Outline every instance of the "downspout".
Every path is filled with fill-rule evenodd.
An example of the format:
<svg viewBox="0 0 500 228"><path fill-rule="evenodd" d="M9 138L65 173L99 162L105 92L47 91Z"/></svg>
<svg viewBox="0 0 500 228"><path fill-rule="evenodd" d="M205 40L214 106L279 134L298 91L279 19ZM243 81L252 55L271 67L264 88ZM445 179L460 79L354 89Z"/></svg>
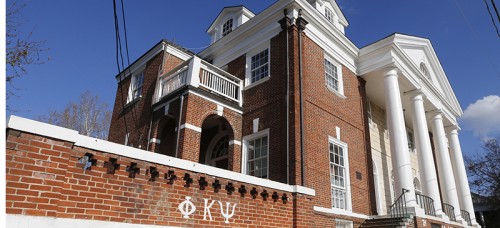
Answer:
<svg viewBox="0 0 500 228"><path fill-rule="evenodd" d="M297 20L298 26L298 38L299 48L298 52L299 64L299 88L300 110L300 136L301 152L300 150L301 156L301 186L305 186L306 181L305 180L305 154L304 141L305 143L304 136L304 117L303 98L303 94L302 65L302 32L305 28L305 25L307 25L307 21L304 20L301 15L302 9L299 9L299 16Z"/></svg>
<svg viewBox="0 0 500 228"><path fill-rule="evenodd" d="M289 48L289 33L288 35L289 30L288 29L290 24L290 20L287 15L288 13L287 9L284 9L284 16L282 24L282 29L285 29L286 45L286 156L287 180L287 184L291 183L290 182L290 153L289 155L290 149L290 135L289 124L290 104L289 98L290 100L290 83L289 79L290 75L290 71Z"/></svg>
<svg viewBox="0 0 500 228"><path fill-rule="evenodd" d="M178 158L179 147L180 135L181 120L183 111L183 107L184 95L181 94L180 97L180 102L179 115L177 131L176 147L175 152L175 157Z"/></svg>

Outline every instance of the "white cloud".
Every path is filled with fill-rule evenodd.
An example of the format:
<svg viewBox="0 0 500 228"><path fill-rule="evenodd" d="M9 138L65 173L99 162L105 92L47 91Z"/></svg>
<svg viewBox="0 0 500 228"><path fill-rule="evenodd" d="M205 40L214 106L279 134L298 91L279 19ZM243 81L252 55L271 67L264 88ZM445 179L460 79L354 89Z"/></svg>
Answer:
<svg viewBox="0 0 500 228"><path fill-rule="evenodd" d="M469 105L464 112L461 118L461 124L464 129L473 131L474 135L482 138L491 136L495 134L500 134L500 97L496 95L490 95L478 100L474 103Z"/></svg>

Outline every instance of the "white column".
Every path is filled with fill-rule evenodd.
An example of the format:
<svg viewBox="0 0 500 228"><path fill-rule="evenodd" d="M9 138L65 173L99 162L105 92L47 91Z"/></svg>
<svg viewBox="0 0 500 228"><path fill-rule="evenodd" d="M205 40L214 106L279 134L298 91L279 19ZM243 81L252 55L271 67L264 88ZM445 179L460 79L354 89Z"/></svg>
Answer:
<svg viewBox="0 0 500 228"><path fill-rule="evenodd" d="M442 113L440 110L438 110L431 113L431 117L433 137L434 144L436 152L436 158L441 190L441 193L443 198L443 202L450 205L454 207L454 211L455 217L457 221L461 220L460 208L458 199L456 186L447 145L445 132L443 124Z"/></svg>
<svg viewBox="0 0 500 228"><path fill-rule="evenodd" d="M391 157L394 174L396 197L400 196L403 188L410 191L405 195L407 203L406 201L408 207L416 207L415 195L413 183L412 172L408 147L407 137L404 118L398 79L397 68L390 68L385 71L384 78L385 95L387 118L388 128L390 140Z"/></svg>
<svg viewBox="0 0 500 228"><path fill-rule="evenodd" d="M443 213L439 191L438 182L431 145L425 112L424 103L424 96L421 90L416 90L406 94L410 97L412 116L413 114L413 128L415 139L420 173L420 177L422 185L423 194L433 199L434 201L434 206L437 216L441 216Z"/></svg>
<svg viewBox="0 0 500 228"><path fill-rule="evenodd" d="M472 224L476 224L475 216L469 185L466 173L460 144L458 136L458 130L461 129L457 126L454 126L447 128L450 147L450 152L451 162L455 179L457 186L457 190L459 200L460 208L465 211L469 212Z"/></svg>

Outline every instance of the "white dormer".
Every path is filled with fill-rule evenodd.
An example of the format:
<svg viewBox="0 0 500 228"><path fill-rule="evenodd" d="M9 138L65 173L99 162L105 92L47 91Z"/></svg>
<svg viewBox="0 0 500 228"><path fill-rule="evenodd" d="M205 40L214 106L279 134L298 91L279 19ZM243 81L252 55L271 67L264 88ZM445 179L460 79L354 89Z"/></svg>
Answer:
<svg viewBox="0 0 500 228"><path fill-rule="evenodd" d="M230 34L235 29L255 16L250 10L243 6L235 6L231 7L226 7L222 10L208 29L207 32L211 37L211 43L214 43L221 38Z"/></svg>
<svg viewBox="0 0 500 228"><path fill-rule="evenodd" d="M331 23L344 34L345 34L345 29L348 25L348 23L345 17L340 9L337 4L335 0L308 0L309 3L314 7Z"/></svg>

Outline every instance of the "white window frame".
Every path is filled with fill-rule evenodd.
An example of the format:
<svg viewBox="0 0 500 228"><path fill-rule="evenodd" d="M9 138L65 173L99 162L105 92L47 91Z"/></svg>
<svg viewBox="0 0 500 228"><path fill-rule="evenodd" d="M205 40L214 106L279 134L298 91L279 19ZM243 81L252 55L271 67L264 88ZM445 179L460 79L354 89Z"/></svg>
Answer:
<svg viewBox="0 0 500 228"><path fill-rule="evenodd" d="M341 227L353 228L353 222L348 220L339 219L335 219L336 224L336 228L337 227L343 228Z"/></svg>
<svg viewBox="0 0 500 228"><path fill-rule="evenodd" d="M342 65L330 56L329 55L325 53L323 65L324 65L324 69L325 85L328 89L336 94L342 98L346 98L344 94L344 89L342 71ZM334 66L335 65L338 84L337 89L336 89L331 86L329 86L327 78L332 76L327 74L327 70L326 63L327 61Z"/></svg>
<svg viewBox="0 0 500 228"><path fill-rule="evenodd" d="M333 188L340 188L336 186L335 186L333 182L332 181L332 176L330 166L331 162L330 161L330 144L333 144L338 146L342 148L343 149L344 157L344 178L345 184L344 182L345 196L345 208L342 208L334 207L333 200L333 195L330 195L331 203L333 208L337 210L348 211L352 211L351 191L350 182L349 162L348 151L348 145L345 143L334 137L328 136L328 164L329 164L328 168L330 171L330 193Z"/></svg>
<svg viewBox="0 0 500 228"><path fill-rule="evenodd" d="M227 35L233 31L234 25L234 20L231 16L231 18L229 18L222 24L221 29L221 37L223 37ZM230 23L230 28L228 25L227 27L228 23Z"/></svg>
<svg viewBox="0 0 500 228"><path fill-rule="evenodd" d="M327 7L325 7L325 13L324 15L327 20L331 23L334 24L335 16L335 15L332 10Z"/></svg>
<svg viewBox="0 0 500 228"><path fill-rule="evenodd" d="M245 89L247 89L267 81L270 77L271 67L270 59L271 53L270 45L269 41L262 43L259 47L258 47L251 51L247 53L246 58L246 70L245 85L246 85ZM252 57L253 57L262 52L266 50L267 48L268 53L267 57L268 73L267 75L253 82L251 82L252 74L251 76L252 68L251 70Z"/></svg>
<svg viewBox="0 0 500 228"><path fill-rule="evenodd" d="M142 97L142 91L144 83L144 71L138 71L140 72L136 74L132 74L131 78L131 82L129 88L128 94L127 103L129 103L133 101ZM138 78L141 78L141 83L139 86L137 85L138 81ZM140 92L137 96L135 95L137 90L140 90Z"/></svg>
<svg viewBox="0 0 500 228"><path fill-rule="evenodd" d="M241 172L244 174L251 175L249 174L248 173L249 169L248 164L248 154L249 142L259 138L266 137L267 137L267 165L266 163L267 169L267 178L264 179L269 179L270 172L269 171L269 152L270 154L269 145L270 139L269 132L269 128L243 137L242 150L242 167Z"/></svg>

